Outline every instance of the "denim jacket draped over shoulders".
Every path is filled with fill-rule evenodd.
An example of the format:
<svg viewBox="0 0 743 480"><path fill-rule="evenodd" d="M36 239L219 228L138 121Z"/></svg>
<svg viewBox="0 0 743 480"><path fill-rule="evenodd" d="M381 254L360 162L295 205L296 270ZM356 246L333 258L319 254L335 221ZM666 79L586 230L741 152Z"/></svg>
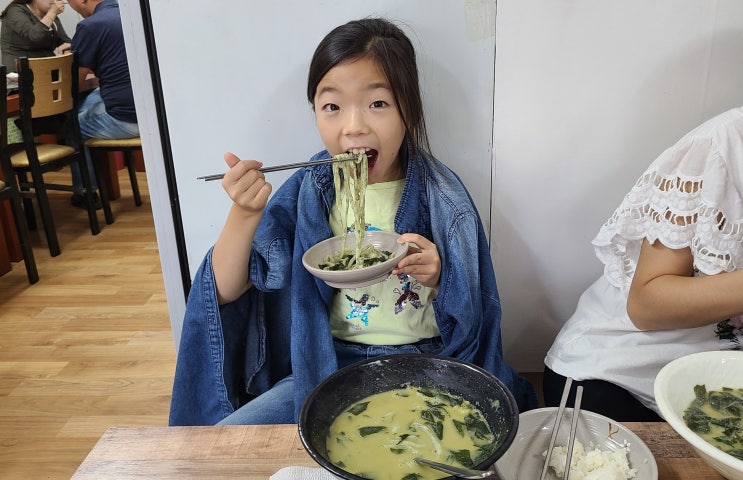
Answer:
<svg viewBox="0 0 743 480"><path fill-rule="evenodd" d="M214 424L288 375L294 375L295 421L305 398L314 387L338 368L328 315L334 289L310 274L302 265L302 255L313 245L332 236L328 218L335 196L331 164L325 164L299 169L271 197L255 236L250 261L250 277L254 286L235 302L218 306L209 250L196 274L188 298L177 362L170 416L170 425L195 425ZM441 354L476 364L496 375L513 393L521 410L536 407L536 396L530 383L515 373L503 359L500 328L501 308L489 247L482 223L470 195L456 174L433 157L412 154L409 147L405 183L394 221L396 233L418 233L435 243L441 259L440 287L434 303L435 316L444 344ZM331 156L324 151L313 156L313 160Z"/></svg>

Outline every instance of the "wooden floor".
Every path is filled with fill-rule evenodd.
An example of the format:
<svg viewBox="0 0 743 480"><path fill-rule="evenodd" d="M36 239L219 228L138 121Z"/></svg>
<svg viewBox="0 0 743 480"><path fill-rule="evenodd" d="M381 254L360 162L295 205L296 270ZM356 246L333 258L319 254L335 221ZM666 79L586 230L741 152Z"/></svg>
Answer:
<svg viewBox="0 0 743 480"><path fill-rule="evenodd" d="M69 479L107 426L166 425L175 363L175 355L145 174L138 174L144 202L141 207L134 207L128 177L123 169L120 173L122 197L112 203L116 222L106 226L99 210L102 232L95 236L90 234L85 211L69 206L69 193L51 192L62 252L60 256L51 259L41 231L33 232L40 281L34 285L28 284L23 263L13 264L13 271L0 277L0 479ZM70 175L63 171L56 175Z"/></svg>

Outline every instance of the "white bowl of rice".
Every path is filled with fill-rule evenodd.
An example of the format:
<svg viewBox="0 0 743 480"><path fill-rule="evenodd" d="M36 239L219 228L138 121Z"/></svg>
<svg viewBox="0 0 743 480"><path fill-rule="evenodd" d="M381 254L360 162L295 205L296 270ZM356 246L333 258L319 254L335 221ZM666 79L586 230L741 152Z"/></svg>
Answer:
<svg viewBox="0 0 743 480"><path fill-rule="evenodd" d="M318 243L306 251L302 258L303 265L309 272L329 285L336 288L357 288L367 286L385 280L396 265L407 253L409 245L396 243L400 235L396 233L377 230L365 231L361 244L367 246L371 245L378 250L389 253L389 257L385 260L366 267L349 269L331 270L320 268L321 264L326 261L328 256L336 256L340 253L343 242L343 236L336 236ZM348 232L344 251L355 251L356 241L355 232Z"/></svg>
<svg viewBox="0 0 743 480"><path fill-rule="evenodd" d="M694 387L698 385L704 385L707 392L723 390L723 388L736 389L743 387L743 351L711 351L692 354L676 359L662 368L655 379L654 392L657 404L661 414L671 427L693 447L697 454L716 471L729 480L743 480L743 461L721 450L693 431L685 422L684 413L696 397Z"/></svg>
<svg viewBox="0 0 743 480"><path fill-rule="evenodd" d="M570 480L658 480L658 471L656 461L646 444L625 426L611 419L593 412L582 410L579 415L569 476ZM557 408L541 408L520 413L519 427L514 441L509 449L495 464L501 480L534 480L539 478L543 468L555 419ZM566 407L557 436L546 479L555 480L563 478L572 413L572 409Z"/></svg>

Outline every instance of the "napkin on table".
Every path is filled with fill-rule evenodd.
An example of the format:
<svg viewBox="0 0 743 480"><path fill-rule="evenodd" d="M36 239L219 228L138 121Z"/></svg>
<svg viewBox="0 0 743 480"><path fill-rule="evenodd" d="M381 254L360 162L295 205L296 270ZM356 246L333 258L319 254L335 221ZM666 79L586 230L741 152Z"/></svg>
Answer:
<svg viewBox="0 0 743 480"><path fill-rule="evenodd" d="M271 480L338 480L335 476L326 470L319 468L304 467L298 466L294 466L292 467L285 467L279 470L268 479Z"/></svg>

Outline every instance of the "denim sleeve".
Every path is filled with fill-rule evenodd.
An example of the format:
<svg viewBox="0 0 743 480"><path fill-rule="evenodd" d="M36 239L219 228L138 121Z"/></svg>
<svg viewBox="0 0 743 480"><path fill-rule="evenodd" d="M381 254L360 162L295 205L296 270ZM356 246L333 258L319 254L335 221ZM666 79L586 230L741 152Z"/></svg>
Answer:
<svg viewBox="0 0 743 480"><path fill-rule="evenodd" d="M487 238L474 208L469 210L455 207L463 203L453 204L443 217L448 223L432 230L445 233L435 239L440 251L442 268L439 294L435 302L436 316L445 345L443 354L476 364L496 375L514 395L520 411L537 407L536 394L530 382L516 373L503 357L501 331L501 306ZM438 204L441 209L446 210L446 204Z"/></svg>
<svg viewBox="0 0 743 480"><path fill-rule="evenodd" d="M235 410L229 400L223 376L224 350L223 335L211 263L211 250L206 256L197 272L188 297L176 365L169 420L170 425L212 425Z"/></svg>

